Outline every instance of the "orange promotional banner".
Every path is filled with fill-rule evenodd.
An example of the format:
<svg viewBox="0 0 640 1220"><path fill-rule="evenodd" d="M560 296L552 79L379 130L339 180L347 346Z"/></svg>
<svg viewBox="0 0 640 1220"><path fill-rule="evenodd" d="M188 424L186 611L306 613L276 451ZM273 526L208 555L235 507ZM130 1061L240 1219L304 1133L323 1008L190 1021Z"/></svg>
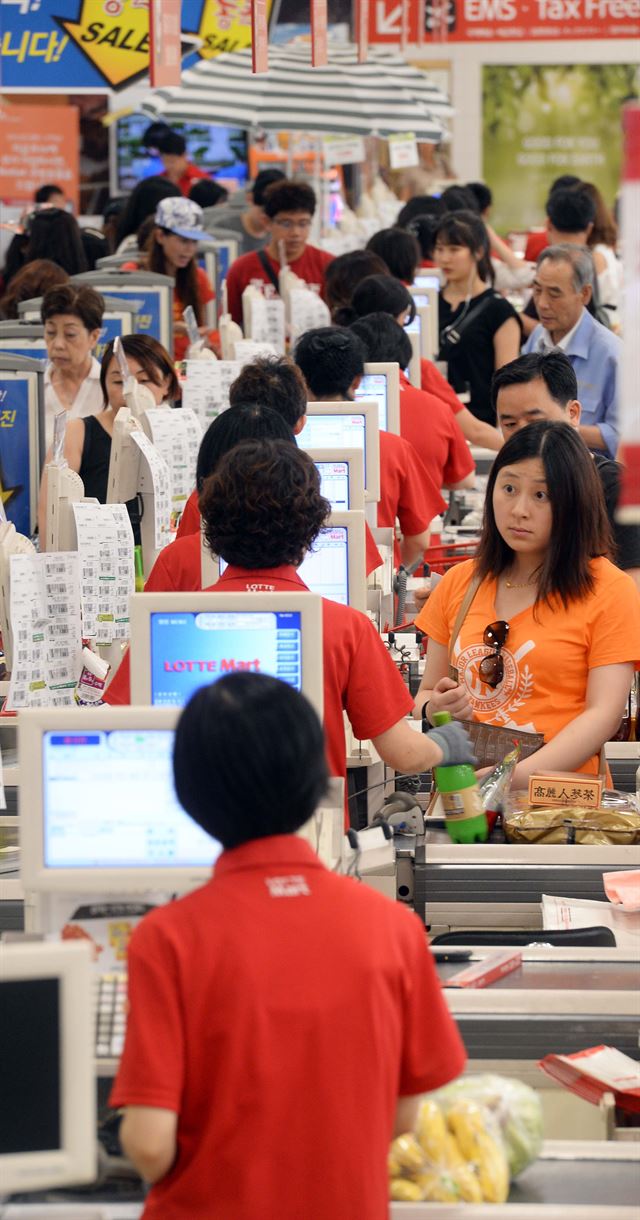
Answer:
<svg viewBox="0 0 640 1220"><path fill-rule="evenodd" d="M63 105L48 107L5 103L0 108L0 200L7 204L32 200L34 191L43 184L54 183L60 186L77 212L79 205L79 115L76 107Z"/></svg>

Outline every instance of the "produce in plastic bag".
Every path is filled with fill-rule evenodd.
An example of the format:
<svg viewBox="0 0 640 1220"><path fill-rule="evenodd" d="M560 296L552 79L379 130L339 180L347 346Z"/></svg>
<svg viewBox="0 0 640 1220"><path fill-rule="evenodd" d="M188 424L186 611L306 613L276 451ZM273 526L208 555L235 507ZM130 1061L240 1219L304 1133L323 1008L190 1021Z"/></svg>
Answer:
<svg viewBox="0 0 640 1220"><path fill-rule="evenodd" d="M452 1102L453 1117L450 1121L432 1098L425 1098L420 1107L416 1133L398 1137L391 1146L389 1155L390 1195L394 1201L467 1202L504 1202L508 1196L509 1180L507 1161L498 1130L490 1113L474 1103Z"/></svg>
<svg viewBox="0 0 640 1220"><path fill-rule="evenodd" d="M472 1100L485 1107L492 1113L498 1124L507 1155L511 1179L515 1178L540 1155L543 1139L543 1120L540 1099L535 1091L518 1080L493 1074L479 1076L462 1077L437 1092L433 1097L446 1114L451 1103L461 1098Z"/></svg>
<svg viewBox="0 0 640 1220"><path fill-rule="evenodd" d="M491 1132L492 1121L487 1111L474 1102L461 1098L450 1105L447 1114L447 1121L454 1134L463 1156L474 1165L484 1201L492 1203L501 1203L506 1201L509 1191L509 1170L505 1150L497 1131Z"/></svg>

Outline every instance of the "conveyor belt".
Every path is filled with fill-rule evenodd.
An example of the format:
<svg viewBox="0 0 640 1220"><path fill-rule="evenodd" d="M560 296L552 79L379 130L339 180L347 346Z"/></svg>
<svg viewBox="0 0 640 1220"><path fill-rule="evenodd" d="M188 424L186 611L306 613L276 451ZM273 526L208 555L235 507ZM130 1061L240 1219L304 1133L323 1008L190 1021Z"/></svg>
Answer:
<svg viewBox="0 0 640 1220"><path fill-rule="evenodd" d="M491 984L491 995L501 991L524 990L603 991L627 991L640 995L640 963L631 961L551 961L525 961L520 968ZM476 959L486 955L486 949L483 954L475 954L471 962L437 963L438 976L444 984Z"/></svg>
<svg viewBox="0 0 640 1220"><path fill-rule="evenodd" d="M613 1015L540 1015L491 1012L480 1012L475 1014L456 1014L456 1020L469 1058L475 1060L501 1060L536 1061L549 1053L562 1054L576 1053L588 1047L606 1044L614 1047L635 1060L640 1060L640 1050L638 1046L638 1019L633 1017L617 1017Z"/></svg>

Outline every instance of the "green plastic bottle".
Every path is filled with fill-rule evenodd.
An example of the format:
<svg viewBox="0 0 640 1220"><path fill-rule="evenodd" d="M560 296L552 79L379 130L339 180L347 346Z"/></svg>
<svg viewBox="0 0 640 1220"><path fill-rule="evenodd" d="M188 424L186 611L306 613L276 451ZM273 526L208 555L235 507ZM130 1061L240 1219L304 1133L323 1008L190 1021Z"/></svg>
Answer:
<svg viewBox="0 0 640 1220"><path fill-rule="evenodd" d="M458 843L486 842L488 836L488 824L473 766L469 764L436 766L434 770L436 786L440 794L445 813L447 831L452 841ZM451 722L453 718L449 712L443 711L434 714L435 727Z"/></svg>
<svg viewBox="0 0 640 1220"><path fill-rule="evenodd" d="M134 572L135 582L134 584L135 592L143 592L145 583L143 564L142 548L139 544L134 547Z"/></svg>

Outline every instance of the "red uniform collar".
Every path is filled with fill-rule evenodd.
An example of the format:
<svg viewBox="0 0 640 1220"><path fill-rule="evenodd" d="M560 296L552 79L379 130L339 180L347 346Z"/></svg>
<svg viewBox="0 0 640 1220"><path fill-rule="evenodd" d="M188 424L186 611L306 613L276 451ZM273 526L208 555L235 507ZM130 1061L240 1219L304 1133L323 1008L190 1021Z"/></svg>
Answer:
<svg viewBox="0 0 640 1220"><path fill-rule="evenodd" d="M291 565L282 565L274 568L264 569L245 569L239 566L229 565L224 571L216 585L211 587L211 591L215 591L220 585L241 581L246 582L247 586L264 585L264 591L270 591L266 586L273 585L275 592L281 583L289 583L299 590L310 591L299 576L296 568Z"/></svg>
<svg viewBox="0 0 640 1220"><path fill-rule="evenodd" d="M232 849L225 850L215 863L213 873L216 878L228 873L244 869L258 869L273 867L279 870L294 867L323 867L321 861L307 841L295 834L283 834L252 840Z"/></svg>

